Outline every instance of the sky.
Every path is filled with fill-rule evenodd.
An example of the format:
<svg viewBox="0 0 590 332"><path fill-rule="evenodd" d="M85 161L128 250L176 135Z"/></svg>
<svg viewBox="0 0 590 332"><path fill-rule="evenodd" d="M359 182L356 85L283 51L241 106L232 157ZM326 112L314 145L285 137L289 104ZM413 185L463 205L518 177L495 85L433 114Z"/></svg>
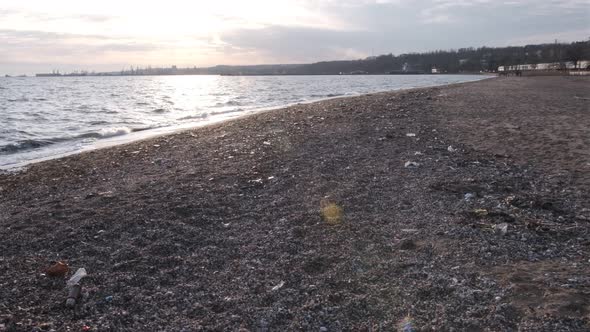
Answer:
<svg viewBox="0 0 590 332"><path fill-rule="evenodd" d="M181 67L251 64L304 63L328 60L357 59L380 54L393 54L465 47L521 45L559 41L566 42L590 39L590 0L299 0L176 0L158 1L110 0L92 1L70 0L0 0L0 74L30 74L58 69L63 72L75 70L109 71L138 66L168 67L174 65Z"/></svg>

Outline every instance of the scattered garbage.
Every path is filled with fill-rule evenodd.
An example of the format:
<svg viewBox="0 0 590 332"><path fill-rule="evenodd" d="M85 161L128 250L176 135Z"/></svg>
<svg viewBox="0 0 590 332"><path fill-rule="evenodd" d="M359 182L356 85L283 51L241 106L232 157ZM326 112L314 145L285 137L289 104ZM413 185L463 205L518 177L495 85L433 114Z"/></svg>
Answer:
<svg viewBox="0 0 590 332"><path fill-rule="evenodd" d="M68 291L68 294L66 302L66 306L70 308L74 307L76 304L76 302L80 296L82 287L80 283L81 279L88 275L85 268L79 268L73 276L66 283Z"/></svg>
<svg viewBox="0 0 590 332"><path fill-rule="evenodd" d="M79 268L73 276L67 281L67 285L72 285L80 283L81 279L87 276L87 271L84 269L86 268Z"/></svg>
<svg viewBox="0 0 590 332"><path fill-rule="evenodd" d="M481 217L483 216L487 216L489 212L487 211L489 210L483 209L476 209L472 212L476 215Z"/></svg>
<svg viewBox="0 0 590 332"><path fill-rule="evenodd" d="M477 196L473 193L467 193L464 195L464 199L467 201L468 201L475 198Z"/></svg>
<svg viewBox="0 0 590 332"><path fill-rule="evenodd" d="M273 287L272 288L271 290L274 291L276 291L280 289L284 286L285 282L283 281L281 281L281 282Z"/></svg>
<svg viewBox="0 0 590 332"><path fill-rule="evenodd" d="M263 144L266 145L271 145L271 143L267 141L264 141Z"/></svg>
<svg viewBox="0 0 590 332"><path fill-rule="evenodd" d="M448 146L447 150L452 153L453 153L457 151L458 150L452 147L453 146Z"/></svg>
<svg viewBox="0 0 590 332"><path fill-rule="evenodd" d="M409 137L414 137L417 135L414 133L407 133L406 136Z"/></svg>
<svg viewBox="0 0 590 332"><path fill-rule="evenodd" d="M62 261L59 261L47 268L45 272L47 276L54 277L63 277L69 272L69 268L68 264Z"/></svg>
<svg viewBox="0 0 590 332"><path fill-rule="evenodd" d="M105 302L110 303L112 302L114 298L112 297L114 296L106 296L105 298Z"/></svg>
<svg viewBox="0 0 590 332"><path fill-rule="evenodd" d="M404 167L409 168L415 168L420 166L420 164L416 162L411 161L407 161L404 165Z"/></svg>
<svg viewBox="0 0 590 332"><path fill-rule="evenodd" d="M329 225L337 225L341 223L343 218L343 210L340 206L335 203L321 202L320 207L320 211L322 219Z"/></svg>
<svg viewBox="0 0 590 332"><path fill-rule="evenodd" d="M414 332L417 330L415 330L413 322L411 316L407 315L399 324L399 328L400 332Z"/></svg>
<svg viewBox="0 0 590 332"><path fill-rule="evenodd" d="M496 232L502 235L506 235L508 230L508 224L506 223L502 223L500 224L494 225L493 227Z"/></svg>

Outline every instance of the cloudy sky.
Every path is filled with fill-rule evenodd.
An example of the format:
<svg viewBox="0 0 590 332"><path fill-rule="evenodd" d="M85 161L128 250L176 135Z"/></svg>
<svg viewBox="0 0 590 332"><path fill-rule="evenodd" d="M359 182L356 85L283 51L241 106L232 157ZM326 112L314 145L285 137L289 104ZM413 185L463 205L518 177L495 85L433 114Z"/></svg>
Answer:
<svg viewBox="0 0 590 332"><path fill-rule="evenodd" d="M306 0L178 0L156 1L109 0L93 1L67 0L0 0L0 74L34 73L58 69L65 71L77 69L103 71L138 65L145 66L209 66L219 64L302 63L324 60L363 58L372 54L398 53L476 46L500 46L559 41L586 40L590 38L590 0Z"/></svg>

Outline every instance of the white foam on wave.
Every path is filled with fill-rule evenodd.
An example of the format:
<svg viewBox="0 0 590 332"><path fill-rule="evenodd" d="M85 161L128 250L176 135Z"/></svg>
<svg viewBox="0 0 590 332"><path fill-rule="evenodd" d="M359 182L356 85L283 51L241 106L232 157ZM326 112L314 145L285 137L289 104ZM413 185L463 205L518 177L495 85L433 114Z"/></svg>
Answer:
<svg viewBox="0 0 590 332"><path fill-rule="evenodd" d="M132 132L132 129L127 127L114 127L112 128L102 128L98 133L100 136L105 138L110 137L119 136L128 134Z"/></svg>

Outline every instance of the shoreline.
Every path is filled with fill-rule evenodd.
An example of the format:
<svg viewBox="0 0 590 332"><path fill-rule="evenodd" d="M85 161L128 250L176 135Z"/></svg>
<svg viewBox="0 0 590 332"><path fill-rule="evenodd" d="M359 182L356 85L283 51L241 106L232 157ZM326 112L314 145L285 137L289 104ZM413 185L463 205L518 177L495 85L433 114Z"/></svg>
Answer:
<svg viewBox="0 0 590 332"><path fill-rule="evenodd" d="M216 119L199 122L189 122L173 126L161 127L139 131L98 140L90 144L73 151L68 151L52 155L0 166L0 171L9 172L21 171L30 165L46 161L63 158L69 156L131 143L161 136L169 135L187 130L192 130L229 121L239 120L252 115L272 111L279 111L283 109L299 105L304 105L336 99L352 98L362 96L385 93L393 93L401 91L409 91L444 86L452 86L458 84L463 84L497 78L497 75L491 75L479 74L487 77L474 81L445 84L436 84L419 87L402 88L394 90L375 91L375 92L346 95L341 95L287 104L279 106L256 108L244 112L244 114L234 115L220 116ZM460 74L435 74L438 75L462 75Z"/></svg>
<svg viewBox="0 0 590 332"><path fill-rule="evenodd" d="M0 174L0 267L6 277L0 280L0 325L18 330L44 329L149 330L395 330L407 316L416 330L470 330L587 331L590 327L590 263L587 256L590 232L590 129L588 78L554 77L546 78L506 78L321 101L253 114L240 119L30 165L25 172ZM66 261L73 271L84 266L90 275L83 280L83 296L76 310L65 309L64 280L49 278L40 272L56 260ZM329 225L319 211L326 202L338 205L343 213L338 225Z"/></svg>

